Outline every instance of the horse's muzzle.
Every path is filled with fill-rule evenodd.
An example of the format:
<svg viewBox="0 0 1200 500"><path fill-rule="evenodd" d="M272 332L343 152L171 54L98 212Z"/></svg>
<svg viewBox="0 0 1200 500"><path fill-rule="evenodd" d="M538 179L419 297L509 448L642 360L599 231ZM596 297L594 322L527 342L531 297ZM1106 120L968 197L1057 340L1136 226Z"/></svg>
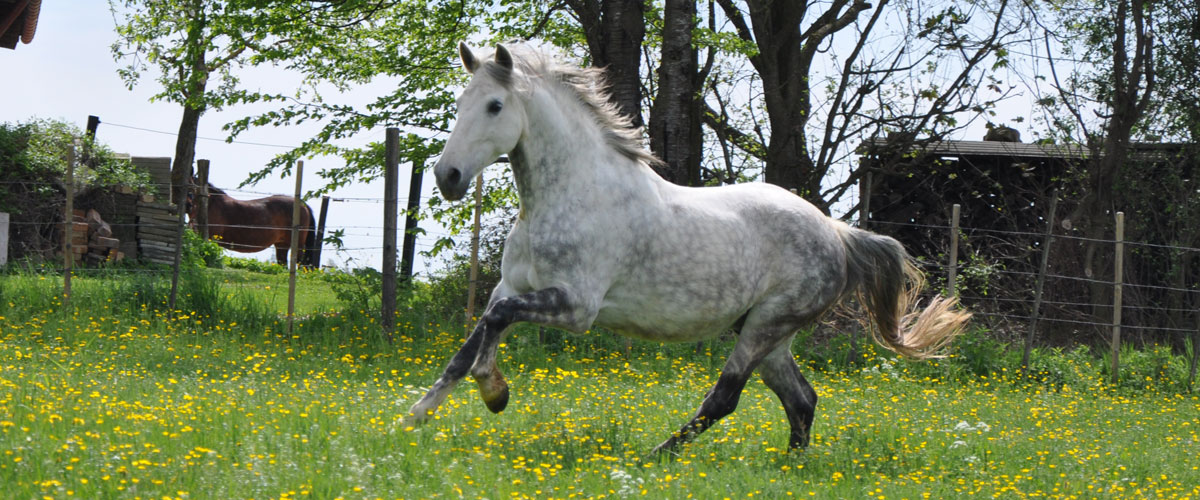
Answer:
<svg viewBox="0 0 1200 500"><path fill-rule="evenodd" d="M434 168L436 183L444 198L450 201L454 201L463 198L469 188L470 183L470 179L464 176L461 169L454 167L444 167L439 165Z"/></svg>

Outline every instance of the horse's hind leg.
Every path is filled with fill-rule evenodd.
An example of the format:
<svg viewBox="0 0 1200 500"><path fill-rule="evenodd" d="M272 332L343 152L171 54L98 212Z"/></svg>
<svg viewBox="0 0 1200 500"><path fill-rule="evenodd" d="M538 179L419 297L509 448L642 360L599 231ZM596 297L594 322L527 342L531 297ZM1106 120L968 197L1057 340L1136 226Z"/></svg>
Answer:
<svg viewBox="0 0 1200 500"><path fill-rule="evenodd" d="M742 391L753 372L768 354L783 346L788 346L796 328L789 325L777 325L754 327L748 321L722 371L717 383L705 398L695 416L668 439L655 448L655 453L674 450L678 446L691 440L710 427L718 420L731 413L736 409Z"/></svg>
<svg viewBox="0 0 1200 500"><path fill-rule="evenodd" d="M772 351L763 361L758 371L766 385L779 397L787 415L791 428L789 448L802 448L808 446L817 399L817 395L800 371L794 359L788 342Z"/></svg>
<svg viewBox="0 0 1200 500"><path fill-rule="evenodd" d="M288 255L289 247L281 243L276 245L276 253L277 263L285 266L289 264L288 259Z"/></svg>

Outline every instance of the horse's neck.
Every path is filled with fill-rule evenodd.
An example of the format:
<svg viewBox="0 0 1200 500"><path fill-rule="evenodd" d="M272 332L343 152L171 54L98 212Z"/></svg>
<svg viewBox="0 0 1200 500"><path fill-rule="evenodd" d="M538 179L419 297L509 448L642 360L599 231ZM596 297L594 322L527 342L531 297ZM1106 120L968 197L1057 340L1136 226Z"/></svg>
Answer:
<svg viewBox="0 0 1200 500"><path fill-rule="evenodd" d="M527 129L516 149L509 155L524 213L531 214L545 210L559 215L568 207L587 209L594 200L620 198L636 204L643 196L656 196L657 183L665 183L650 168L615 151L606 143L598 126L590 116L573 109L563 112L563 106L573 106L577 104L560 102L564 98L544 89L534 92L527 107Z"/></svg>

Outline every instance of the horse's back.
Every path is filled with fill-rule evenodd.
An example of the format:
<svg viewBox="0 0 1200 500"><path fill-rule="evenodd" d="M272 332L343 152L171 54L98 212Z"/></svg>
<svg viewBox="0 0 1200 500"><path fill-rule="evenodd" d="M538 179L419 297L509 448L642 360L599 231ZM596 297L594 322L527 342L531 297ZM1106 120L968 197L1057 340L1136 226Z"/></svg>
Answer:
<svg viewBox="0 0 1200 500"><path fill-rule="evenodd" d="M836 224L803 199L777 187L764 184L743 184L731 186L703 188L664 187L659 217L646 209L647 216L629 226L633 238L620 273L609 289L598 322L644 337L690 340L720 333L757 306L792 308L799 314L811 309L823 309L839 295L845 282L845 255Z"/></svg>

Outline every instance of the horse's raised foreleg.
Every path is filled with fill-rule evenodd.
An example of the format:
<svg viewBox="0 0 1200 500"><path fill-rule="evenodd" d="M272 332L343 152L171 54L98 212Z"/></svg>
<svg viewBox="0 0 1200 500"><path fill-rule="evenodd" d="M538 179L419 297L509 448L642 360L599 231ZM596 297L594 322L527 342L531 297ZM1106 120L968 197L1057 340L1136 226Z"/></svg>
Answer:
<svg viewBox="0 0 1200 500"><path fill-rule="evenodd" d="M482 328L483 322L481 321L468 337L466 341L454 355L441 376L419 401L410 408L409 413L405 420L405 425L418 425L429 419L444 400L457 384L465 375L474 362L482 337Z"/></svg>
<svg viewBox="0 0 1200 500"><path fill-rule="evenodd" d="M555 287L519 295L496 298L503 287L499 285L480 323L487 326L483 329L483 337L471 373L479 387L482 398L491 412L498 413L504 410L508 401L508 386L496 364L496 357L498 346L509 326L519 322L528 322L577 330L580 316L576 301L572 301L565 290Z"/></svg>
<svg viewBox="0 0 1200 500"><path fill-rule="evenodd" d="M517 322L530 322L578 330L577 309L562 288L550 288L515 296L506 296L503 284L494 293L491 303L462 348L458 351L434 386L410 409L407 423L414 424L422 422L430 417L457 383L470 371L479 386L481 395L489 410L498 413L506 407L508 399L508 387L495 362L498 345L508 327Z"/></svg>
<svg viewBox="0 0 1200 500"><path fill-rule="evenodd" d="M743 329L731 355L727 361L715 386L708 394L694 417L669 438L654 449L655 454L673 451L679 446L691 440L736 409L742 391L753 372L768 354L780 347L789 345L795 329L776 326L769 328L753 328L747 325Z"/></svg>
<svg viewBox="0 0 1200 500"><path fill-rule="evenodd" d="M791 428L789 448L802 448L808 445L818 396L802 374L793 357L789 342L768 354L759 367L758 371L766 385L779 397L787 415Z"/></svg>

